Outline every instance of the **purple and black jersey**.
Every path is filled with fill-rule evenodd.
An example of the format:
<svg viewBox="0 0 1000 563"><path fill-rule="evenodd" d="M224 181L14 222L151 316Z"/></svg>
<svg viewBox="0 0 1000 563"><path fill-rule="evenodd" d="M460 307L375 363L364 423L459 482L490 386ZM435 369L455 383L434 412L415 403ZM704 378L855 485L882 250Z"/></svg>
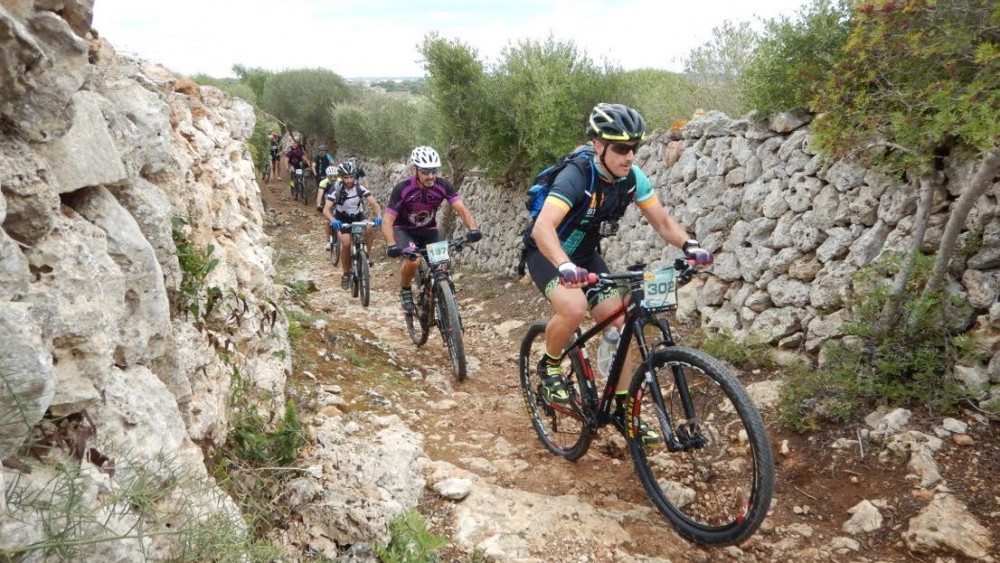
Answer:
<svg viewBox="0 0 1000 563"><path fill-rule="evenodd" d="M455 189L446 179L440 177L436 178L432 187L424 189L419 184L415 176L398 183L393 189L388 203L385 209L386 213L395 217L393 227L410 230L437 230L436 213L442 202L446 200L451 204L461 200Z"/></svg>

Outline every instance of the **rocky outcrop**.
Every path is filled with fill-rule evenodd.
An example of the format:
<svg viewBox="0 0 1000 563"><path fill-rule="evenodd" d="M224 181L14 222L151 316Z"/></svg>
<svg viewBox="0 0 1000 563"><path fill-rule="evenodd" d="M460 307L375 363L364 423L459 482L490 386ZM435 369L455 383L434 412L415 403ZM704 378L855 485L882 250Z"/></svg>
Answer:
<svg viewBox="0 0 1000 563"><path fill-rule="evenodd" d="M232 502L213 489L203 455L226 440L231 375L235 374L281 406L289 363L284 315L271 304L273 267L263 224L263 211L246 145L255 121L253 107L214 88L202 88L158 66L118 55L91 31L92 0L66 2L22 1L0 5L0 129L0 322L0 459L13 459L38 424L83 417L89 425L82 446L112 457L118 477L139 473L173 488L199 517L215 513L240 520ZM209 314L189 312L181 286L187 272L178 258L178 243L219 260L199 289L218 288L220 298ZM0 549L14 549L35 541L45 516L26 518L0 535ZM94 491L80 512L102 507L101 497L117 486L98 471ZM87 453L82 467L109 469ZM30 490L45 481L9 479ZM169 540L157 539L147 548L168 550ZM124 509L126 519L140 517Z"/></svg>

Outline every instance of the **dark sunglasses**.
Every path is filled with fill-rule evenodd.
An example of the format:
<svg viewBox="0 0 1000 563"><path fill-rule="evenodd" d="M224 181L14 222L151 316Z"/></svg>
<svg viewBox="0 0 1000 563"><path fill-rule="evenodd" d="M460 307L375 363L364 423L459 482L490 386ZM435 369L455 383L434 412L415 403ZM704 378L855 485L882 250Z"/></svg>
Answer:
<svg viewBox="0 0 1000 563"><path fill-rule="evenodd" d="M427 168L417 167L417 171L418 171L424 174L437 174L439 170L439 168Z"/></svg>
<svg viewBox="0 0 1000 563"><path fill-rule="evenodd" d="M639 149L640 145L639 143L632 144L620 143L611 143L608 147L611 151L617 154L622 156L627 155L630 151L636 154Z"/></svg>

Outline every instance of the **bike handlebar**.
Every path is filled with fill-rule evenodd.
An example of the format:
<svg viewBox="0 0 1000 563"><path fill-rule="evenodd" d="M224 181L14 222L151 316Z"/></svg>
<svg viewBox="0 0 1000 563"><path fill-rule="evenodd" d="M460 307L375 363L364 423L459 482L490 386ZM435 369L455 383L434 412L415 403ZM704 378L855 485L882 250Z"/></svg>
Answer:
<svg viewBox="0 0 1000 563"><path fill-rule="evenodd" d="M414 248L411 250L403 249L403 256L410 260L415 260L420 256L426 256L427 253L426 248ZM473 244L467 241L464 235L453 240L449 241L449 249L461 250L468 244Z"/></svg>
<svg viewBox="0 0 1000 563"><path fill-rule="evenodd" d="M646 264L638 264L628 267L630 271L618 273L603 273L596 275L597 280L589 279L592 286L598 286L598 288L609 288L619 285L619 282L633 282L643 280ZM689 280L692 276L698 273L704 273L694 266L695 262L694 259L676 258L672 267L678 272L678 278L685 281Z"/></svg>

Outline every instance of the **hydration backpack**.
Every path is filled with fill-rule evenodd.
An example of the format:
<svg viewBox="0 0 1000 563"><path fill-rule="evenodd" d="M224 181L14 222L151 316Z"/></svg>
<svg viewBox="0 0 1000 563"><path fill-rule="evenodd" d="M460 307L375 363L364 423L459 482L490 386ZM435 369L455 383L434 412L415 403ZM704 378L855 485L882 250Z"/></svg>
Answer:
<svg viewBox="0 0 1000 563"><path fill-rule="evenodd" d="M550 190L552 184L559 173L569 165L575 163L586 164L595 154L593 145L587 144L576 151L562 157L554 164L544 169L535 176L532 186L528 188L525 198L525 206L531 216L532 222L538 215Z"/></svg>

